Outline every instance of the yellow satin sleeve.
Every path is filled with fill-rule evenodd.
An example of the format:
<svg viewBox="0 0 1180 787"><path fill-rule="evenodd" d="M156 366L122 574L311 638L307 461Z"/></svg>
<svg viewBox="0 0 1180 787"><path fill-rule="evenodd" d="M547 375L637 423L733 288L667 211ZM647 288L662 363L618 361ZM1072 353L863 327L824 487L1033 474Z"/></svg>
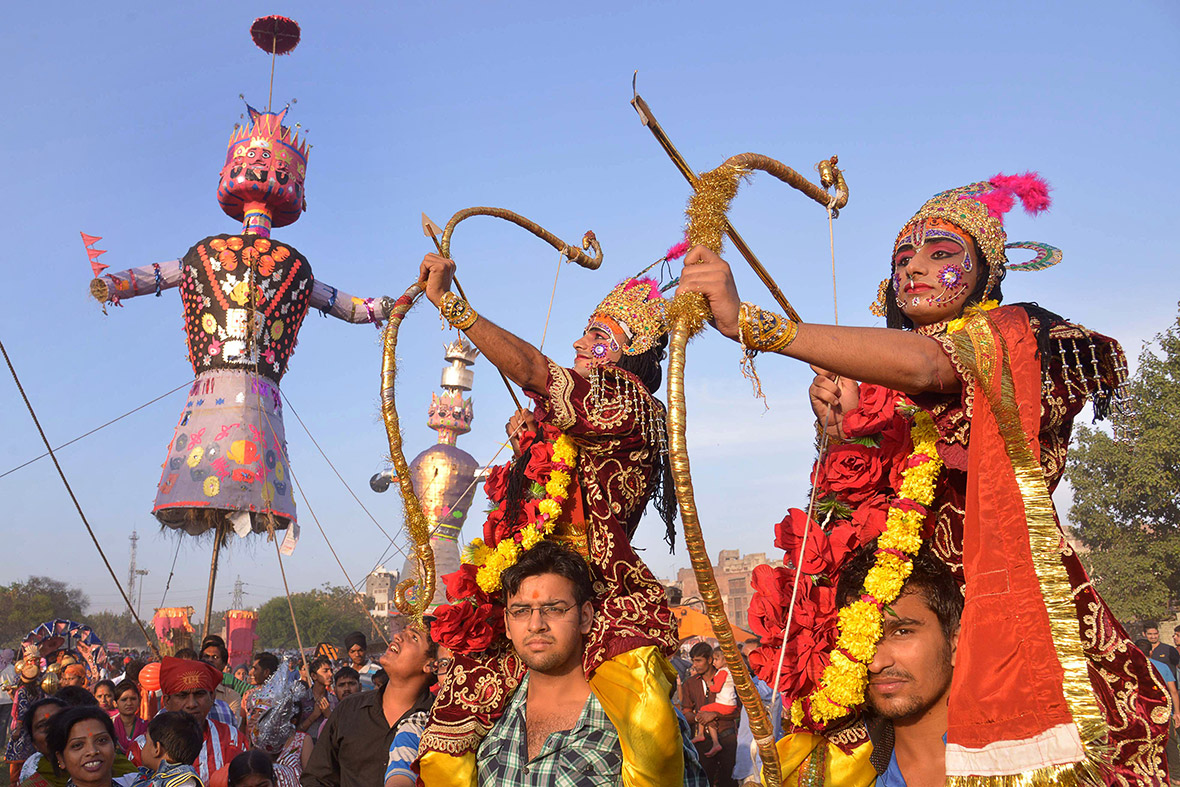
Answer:
<svg viewBox="0 0 1180 787"><path fill-rule="evenodd" d="M458 757L433 750L423 753L419 759L420 783L434 787L477 787L477 770L475 753L471 752Z"/></svg>
<svg viewBox="0 0 1180 787"><path fill-rule="evenodd" d="M618 732L623 757L622 782L627 787L681 787L684 783L684 752L681 732L671 698L676 673L667 660L655 646L645 646L622 654L600 665L589 680L591 689Z"/></svg>
<svg viewBox="0 0 1180 787"><path fill-rule="evenodd" d="M826 746L827 761L824 773L824 785L838 785L842 787L869 787L875 784L877 773L869 759L873 748L871 743L867 743L847 754L821 736L805 732L797 732L786 736L777 742L780 763L782 787L806 787L800 784L800 774L814 751L820 746Z"/></svg>

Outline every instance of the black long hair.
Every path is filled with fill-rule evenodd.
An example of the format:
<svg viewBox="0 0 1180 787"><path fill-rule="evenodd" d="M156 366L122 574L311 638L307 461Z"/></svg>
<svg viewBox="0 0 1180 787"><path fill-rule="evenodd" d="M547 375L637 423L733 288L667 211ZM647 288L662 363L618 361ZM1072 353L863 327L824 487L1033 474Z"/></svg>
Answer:
<svg viewBox="0 0 1180 787"><path fill-rule="evenodd" d="M669 546L670 552L674 553L676 540L675 520L678 510L678 504L666 448L666 436L665 432L665 448L656 452L653 461L652 488L649 499L665 526L665 541ZM667 354L668 334L662 334L647 351L633 356L623 355L616 366L637 376L653 396L662 384L662 362Z"/></svg>

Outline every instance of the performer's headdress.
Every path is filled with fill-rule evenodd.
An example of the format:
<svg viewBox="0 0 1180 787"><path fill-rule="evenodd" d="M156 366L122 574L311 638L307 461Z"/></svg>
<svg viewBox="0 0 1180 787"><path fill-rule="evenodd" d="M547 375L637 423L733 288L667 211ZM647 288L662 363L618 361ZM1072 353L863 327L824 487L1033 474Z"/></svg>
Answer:
<svg viewBox="0 0 1180 787"><path fill-rule="evenodd" d="M903 227L895 240L894 252L904 239L920 246L928 230L943 222L948 222L970 234L978 246L989 268L988 279L982 296L985 300L1008 270L1032 271L1045 269L1061 261L1062 253L1059 249L1040 242L1008 242L1003 216L1014 207L1015 198L1019 198L1026 212L1034 216L1050 206L1049 186L1038 173L1029 172L1022 175L998 175L988 180L941 192L929 199ZM1028 262L1009 264L1006 249L1021 248L1035 251L1038 255Z"/></svg>
<svg viewBox="0 0 1180 787"><path fill-rule="evenodd" d="M626 355L639 355L650 349L668 330L665 317L667 302L662 296L658 282L650 278L628 278L616 286L593 311L591 319L600 318L611 327L617 327L619 333L625 336L631 344L620 349Z"/></svg>

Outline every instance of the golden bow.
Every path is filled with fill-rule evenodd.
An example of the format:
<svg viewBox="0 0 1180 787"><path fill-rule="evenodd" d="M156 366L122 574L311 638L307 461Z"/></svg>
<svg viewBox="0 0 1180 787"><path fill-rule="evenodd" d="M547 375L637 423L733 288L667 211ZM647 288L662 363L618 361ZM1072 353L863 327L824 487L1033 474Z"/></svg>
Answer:
<svg viewBox="0 0 1180 787"><path fill-rule="evenodd" d="M384 332L381 379L381 409L389 443L390 458L403 502L405 529L413 543L413 553L417 563L417 575L398 583L394 595L394 603L401 612L421 619L433 600L436 578L434 555L430 543L431 527L411 482L409 470L403 451L400 423L395 404L396 350L400 324L424 291L424 282L415 282L393 303ZM580 249L569 244L537 224L509 210L489 207L470 207L455 213L448 222L437 245L441 254L449 257L452 236L457 225L471 216L484 215L503 219L518 225L556 248L572 261L592 270L600 267L603 254L593 232L585 232ZM408 597L410 589L416 586L413 599ZM584 252L591 249L593 257Z"/></svg>
<svg viewBox="0 0 1180 787"><path fill-rule="evenodd" d="M669 305L667 314L670 328L668 382L668 434L670 467L676 491L687 548L707 615L724 654L739 697L748 715L751 731L761 753L764 783L776 787L781 783L779 760L771 723L735 642L705 545L696 508L686 441L686 413L684 389L685 352L688 339L701 330L712 315L705 297L699 292L680 292ZM726 213L742 178L757 170L765 171L804 193L828 209L842 207L848 200L847 186L834 158L820 163L821 181L837 186L836 195L831 195L780 162L758 154L745 153L731 158L717 168L694 179L695 192L687 208L689 246L704 245L718 254L729 227ZM784 297L780 302L793 313Z"/></svg>

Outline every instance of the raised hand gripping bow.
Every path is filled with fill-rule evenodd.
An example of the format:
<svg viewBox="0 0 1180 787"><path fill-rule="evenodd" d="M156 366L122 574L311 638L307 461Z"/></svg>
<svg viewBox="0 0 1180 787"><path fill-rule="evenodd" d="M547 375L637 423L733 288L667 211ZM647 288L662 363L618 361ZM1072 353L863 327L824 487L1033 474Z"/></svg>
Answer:
<svg viewBox="0 0 1180 787"><path fill-rule="evenodd" d="M405 528L411 539L418 570L415 577L404 580L395 588L394 603L401 612L421 619L433 599L436 579L434 556L430 543L431 527L411 482L408 465L403 452L400 424L395 402L395 384L397 369L396 350L400 324L424 291L424 283L419 281L412 284L395 302L389 313L383 339L381 382L381 409L389 443L390 457L403 501ZM604 255L592 231L585 232L580 250L525 217L505 209L489 207L470 207L453 214L443 231L438 247L442 256L450 256L451 238L457 225L471 216L484 215L503 219L522 227L560 251L571 260L588 269L598 269ZM408 593L413 586L415 590L412 600Z"/></svg>

